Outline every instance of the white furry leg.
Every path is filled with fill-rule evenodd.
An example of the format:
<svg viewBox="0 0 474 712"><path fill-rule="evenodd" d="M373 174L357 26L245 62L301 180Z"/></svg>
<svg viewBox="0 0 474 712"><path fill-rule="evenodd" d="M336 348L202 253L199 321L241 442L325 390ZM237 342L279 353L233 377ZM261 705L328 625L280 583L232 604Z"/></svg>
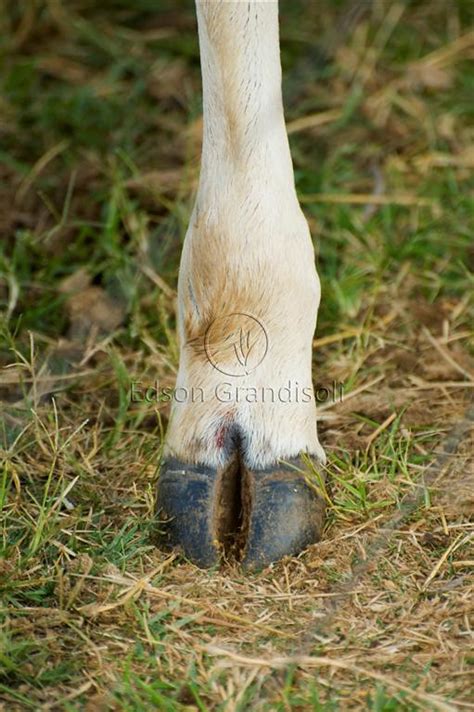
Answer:
<svg viewBox="0 0 474 712"><path fill-rule="evenodd" d="M316 412L311 370L312 343L319 300L319 282L314 265L314 255L306 223L297 207L290 211L287 204L284 216L276 211L277 220L264 223L236 215L223 211L221 220L215 225L208 219L194 217L184 247L179 286L181 349L180 366L167 439L167 454L188 462L216 467L223 465L236 449L247 467L261 469L306 453L323 460L324 454L317 437Z"/></svg>

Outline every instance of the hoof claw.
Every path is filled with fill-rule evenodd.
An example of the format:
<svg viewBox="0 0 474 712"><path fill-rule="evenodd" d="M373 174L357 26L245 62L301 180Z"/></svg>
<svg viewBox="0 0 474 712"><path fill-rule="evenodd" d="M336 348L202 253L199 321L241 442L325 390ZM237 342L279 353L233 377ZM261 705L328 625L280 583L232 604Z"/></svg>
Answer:
<svg viewBox="0 0 474 712"><path fill-rule="evenodd" d="M162 532L161 539L166 548L180 548L186 556L201 567L211 567L219 562L219 550L213 534L212 517L212 504L215 498L216 474L211 468L186 466L170 460L160 474L157 502L157 507L162 523Z"/></svg>
<svg viewBox="0 0 474 712"><path fill-rule="evenodd" d="M324 520L325 502L306 481L302 473L293 468L305 469L299 458L291 463L292 467L278 465L272 469L253 471L243 467L235 457L226 467L219 470L203 466L185 464L173 459L167 460L162 466L158 485L157 508L159 514L162 543L168 548L178 548L192 561L202 567L211 567L218 564L223 556L234 555L247 570L261 569L287 555L294 555L320 539Z"/></svg>
<svg viewBox="0 0 474 712"><path fill-rule="evenodd" d="M264 472L253 472L248 474L248 487L252 504L242 562L245 569L259 569L287 555L296 555L308 546L321 538L325 508L324 501L305 481L302 475L293 471L278 470L270 473Z"/></svg>

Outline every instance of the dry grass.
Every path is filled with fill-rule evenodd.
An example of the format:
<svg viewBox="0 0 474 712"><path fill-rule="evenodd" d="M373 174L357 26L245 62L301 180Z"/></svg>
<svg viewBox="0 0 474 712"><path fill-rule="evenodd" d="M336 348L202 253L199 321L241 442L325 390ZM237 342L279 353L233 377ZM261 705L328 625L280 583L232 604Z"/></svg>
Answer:
<svg viewBox="0 0 474 712"><path fill-rule="evenodd" d="M352 710L464 710L472 707L472 538L474 501L472 316L473 147L472 72L474 41L469 4L381 4L337 11L329 4L282 3L282 39L288 113L298 189L317 241L324 296L315 349L315 379L318 384L344 383L344 400L320 405L321 438L329 455L330 509L324 540L294 559L283 561L261 573L247 576L230 564L217 571L203 571L154 547L153 496L168 404L129 402L132 381L171 386L176 372L175 289L179 251L197 178L200 134L199 75L191 5L140 2L133 11L117 0L106 14L86 0L44 1L8 7L4 47L7 75L0 104L0 226L3 233L0 286L3 314L0 385L3 445L0 478L0 710Z"/></svg>

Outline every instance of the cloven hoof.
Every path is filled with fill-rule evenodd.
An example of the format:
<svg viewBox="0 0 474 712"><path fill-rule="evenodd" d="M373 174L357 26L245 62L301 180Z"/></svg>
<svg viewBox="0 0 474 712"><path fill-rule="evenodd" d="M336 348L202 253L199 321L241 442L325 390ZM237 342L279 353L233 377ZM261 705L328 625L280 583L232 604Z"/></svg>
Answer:
<svg viewBox="0 0 474 712"><path fill-rule="evenodd" d="M287 555L295 555L320 539L324 522L325 504L323 499L298 470L305 470L305 464L298 458L289 463L258 471L247 470L235 455L225 467L217 470L204 466L187 464L171 458L162 463L158 485L157 504L160 543L166 548L179 549L188 558L200 567L211 567L219 564L223 558L238 560L247 571L261 569Z"/></svg>

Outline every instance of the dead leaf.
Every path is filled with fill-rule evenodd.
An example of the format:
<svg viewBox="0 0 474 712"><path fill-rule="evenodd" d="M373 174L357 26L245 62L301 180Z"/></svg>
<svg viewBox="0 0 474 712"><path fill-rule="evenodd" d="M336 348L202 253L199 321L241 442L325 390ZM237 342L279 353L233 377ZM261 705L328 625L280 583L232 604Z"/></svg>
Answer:
<svg viewBox="0 0 474 712"><path fill-rule="evenodd" d="M85 290L91 284L91 276L85 268L81 268L62 280L59 286L59 291L64 294L75 293Z"/></svg>
<svg viewBox="0 0 474 712"><path fill-rule="evenodd" d="M125 315L124 306L115 300L100 286L91 285L91 277L86 268L81 268L63 280L59 288L60 292L67 295L66 306L70 322L68 338L73 341L81 340L95 330L99 335L109 334L121 324Z"/></svg>
<svg viewBox="0 0 474 712"><path fill-rule="evenodd" d="M71 296L66 302L71 324L69 336L74 340L81 338L95 328L99 333L108 334L120 325L124 317L123 307L111 298L101 287L91 286L86 289Z"/></svg>
<svg viewBox="0 0 474 712"><path fill-rule="evenodd" d="M159 61L154 64L151 70L148 80L148 90L151 96L161 101L171 98L182 100L182 96L183 86L189 73L184 60L180 59L170 62Z"/></svg>
<svg viewBox="0 0 474 712"><path fill-rule="evenodd" d="M408 82L415 88L423 88L435 91L443 91L451 88L453 84L453 73L450 69L441 67L430 63L419 63L410 67L407 74Z"/></svg>

